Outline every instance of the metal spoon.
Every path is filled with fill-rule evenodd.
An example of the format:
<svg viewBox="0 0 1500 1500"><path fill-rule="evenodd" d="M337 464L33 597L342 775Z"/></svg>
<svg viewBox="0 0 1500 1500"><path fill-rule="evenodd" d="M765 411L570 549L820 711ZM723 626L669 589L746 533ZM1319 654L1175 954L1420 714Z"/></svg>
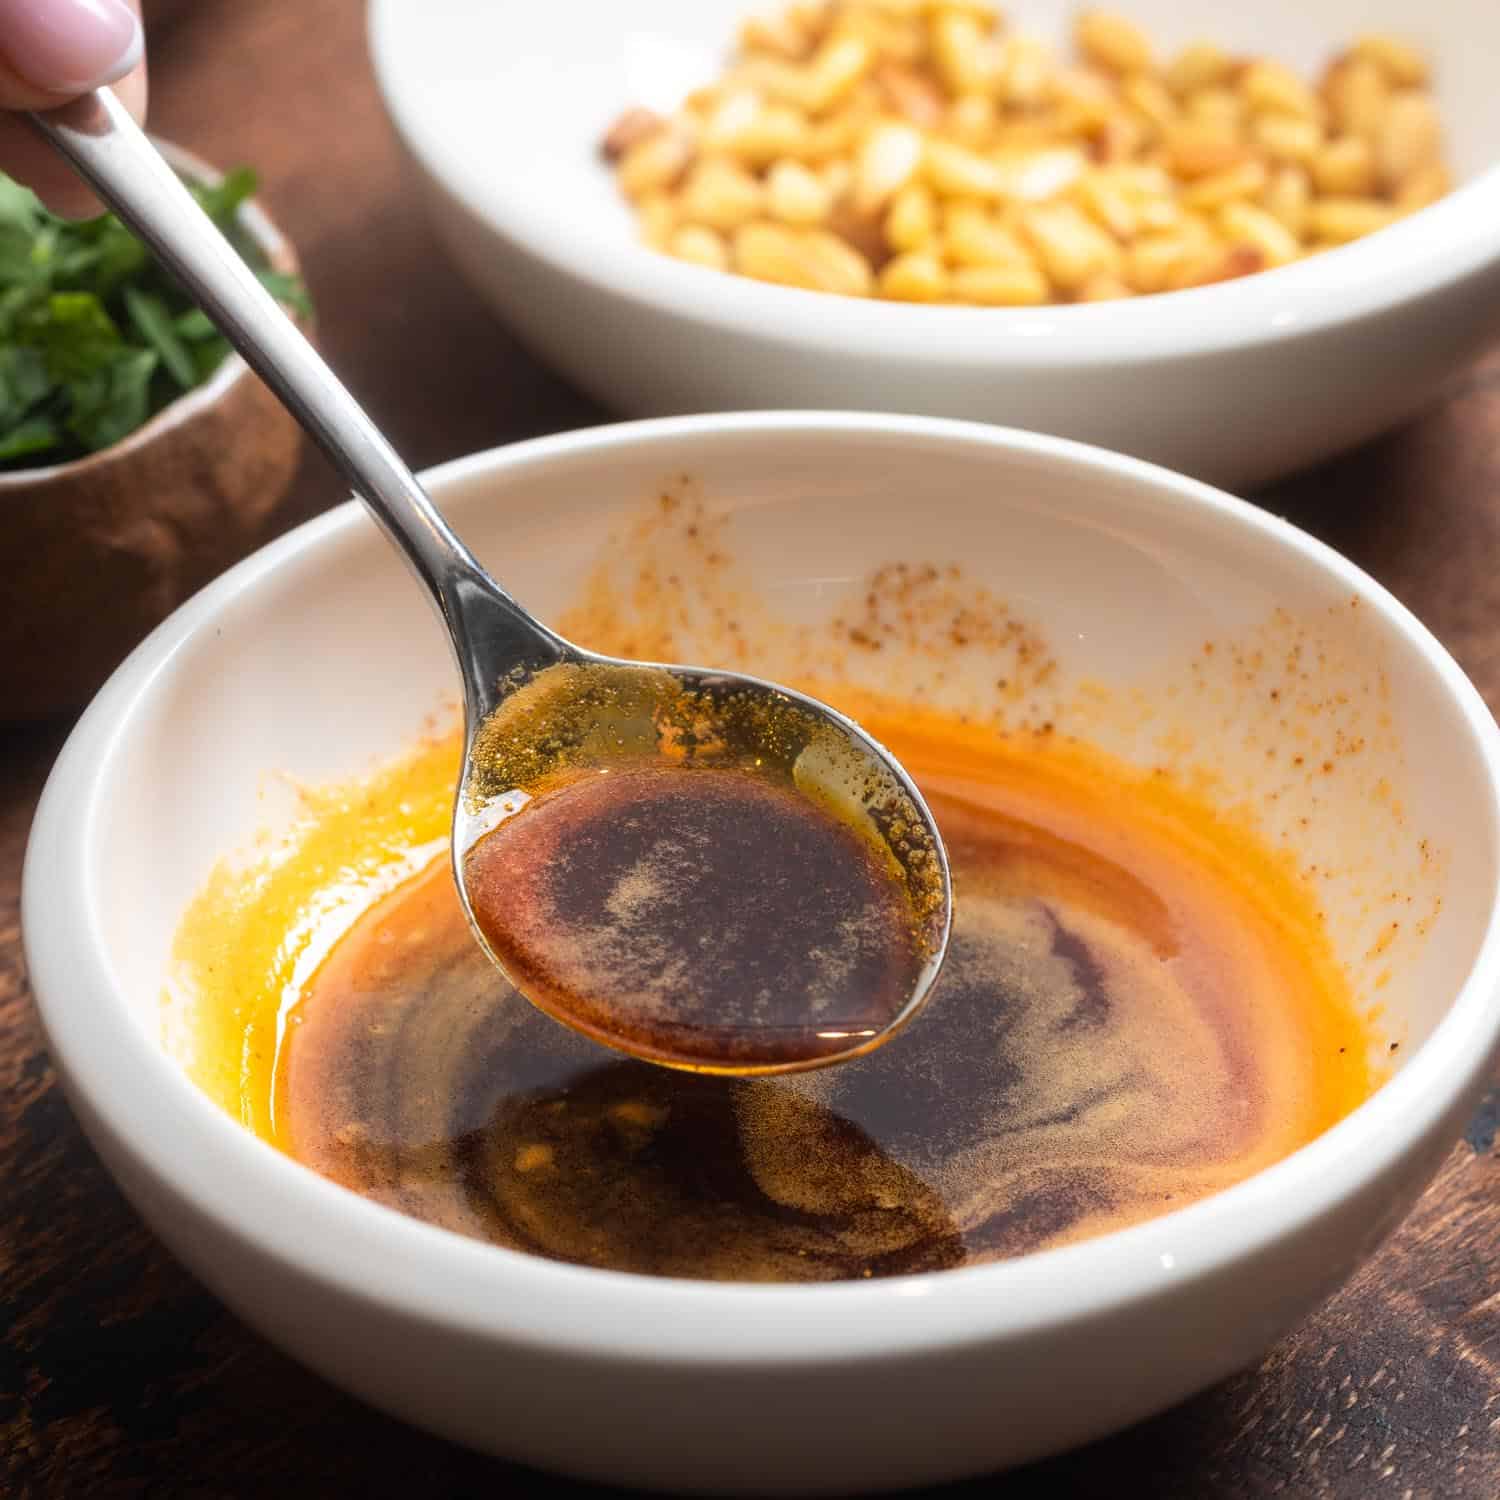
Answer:
<svg viewBox="0 0 1500 1500"><path fill-rule="evenodd" d="M598 655L574 646L534 619L493 580L449 526L394 450L216 228L111 92L103 88L54 111L32 116L34 124L173 273L343 473L427 589L449 633L464 686L466 749L451 835L455 876L471 927L491 958L500 962L476 919L465 867L476 844L527 800L521 775L556 770L571 758L599 767L614 751L636 757L683 752L683 704L690 705L686 742L711 759L715 741L742 762L779 761L791 781L826 805L832 802L891 856L915 914L918 957L886 1015L841 1032L837 1017L820 1020L818 1056L767 1058L723 1071L772 1072L824 1065L871 1049L911 1017L929 993L945 955L951 922L951 888L943 842L921 795L896 760L852 721L810 698L752 677L679 666L651 666ZM625 1051L639 1050L595 1026L590 1034ZM560 1019L569 1020L533 993L530 997Z"/></svg>

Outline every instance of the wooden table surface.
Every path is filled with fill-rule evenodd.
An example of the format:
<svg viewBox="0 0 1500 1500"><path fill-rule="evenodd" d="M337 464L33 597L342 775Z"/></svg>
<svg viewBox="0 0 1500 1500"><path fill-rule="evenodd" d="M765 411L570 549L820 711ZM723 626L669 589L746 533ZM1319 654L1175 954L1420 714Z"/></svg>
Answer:
<svg viewBox="0 0 1500 1500"><path fill-rule="evenodd" d="M240 1324L164 1252L110 1183L62 1099L32 1011L19 944L18 885L27 829L47 771L69 726L0 731L0 1496L332 1496L401 1497L585 1490L460 1451L378 1416L297 1367ZM425 224L368 75L359 0L199 0L155 7L153 127L225 166L247 160L262 170L271 209L301 248L328 356L417 466L508 440L600 420L606 415L536 364L460 285ZM1500 1493L1500 1082L1402 1230L1340 1295L1254 1369L1121 1436L999 1480L958 1488L1017 1497L1307 1497L1492 1500ZM1425 420L1261 498L1349 554L1411 606L1452 650L1494 707L1500 696L1500 356L1458 381ZM342 497L331 472L309 454L279 524L288 526Z"/></svg>

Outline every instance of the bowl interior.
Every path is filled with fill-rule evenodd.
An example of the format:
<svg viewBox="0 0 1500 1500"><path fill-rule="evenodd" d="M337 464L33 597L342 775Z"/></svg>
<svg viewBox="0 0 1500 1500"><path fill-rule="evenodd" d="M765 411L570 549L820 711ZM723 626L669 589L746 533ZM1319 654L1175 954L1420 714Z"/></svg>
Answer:
<svg viewBox="0 0 1500 1500"><path fill-rule="evenodd" d="M586 235L590 256L646 255L597 147L609 124L630 104L666 110L720 72L742 17L758 8L743 0L644 0L626 7L599 2L535 7L476 6L465 0L433 0L419 8L373 0L372 24L381 76L404 131L449 186L510 231L533 243L567 243ZM1206 8L1189 0L1126 0L1118 8L1143 24L1164 54L1204 35L1234 49L1284 60L1310 76L1353 38L1371 31L1391 31L1419 43L1435 61L1437 98L1448 129L1450 160L1460 178L1470 179L1500 159L1500 101L1483 60L1500 54L1500 8L1479 0L1419 6L1408 0L1268 0L1254 6ZM1060 0L1018 0L1004 7L1014 25L1063 43L1075 7Z"/></svg>
<svg viewBox="0 0 1500 1500"><path fill-rule="evenodd" d="M1208 792L1234 816L1248 817L1319 885L1335 945L1406 1061L1454 1002L1490 924L1500 860L1483 707L1451 662L1398 606L1345 563L1275 520L1162 472L1049 440L966 426L895 419L786 417L647 424L546 441L448 466L434 477L433 492L484 561L544 618L557 618L603 564L628 571L640 558L618 540L669 485L699 498L730 564L696 600L707 605L732 590L755 628L748 660L775 676L798 670L803 633L858 608L868 575L889 562L960 567L954 591L1009 611L1046 650L1018 658L1015 640L952 649L938 674L924 649L852 653L844 665L849 681L971 709L993 709L999 679L1024 682L1013 712L1080 735L1144 766L1192 776L1209 769ZM112 698L116 720L84 817L95 820L84 896L134 1019L154 1044L165 1044L159 1004L176 924L213 864L291 815L294 785L362 772L400 750L453 705L454 675L435 617L376 528L351 505L267 549L188 606L125 672L151 672L142 690ZM729 645L706 607L680 631L686 659L723 660ZM647 539L659 567L689 542L665 531Z"/></svg>

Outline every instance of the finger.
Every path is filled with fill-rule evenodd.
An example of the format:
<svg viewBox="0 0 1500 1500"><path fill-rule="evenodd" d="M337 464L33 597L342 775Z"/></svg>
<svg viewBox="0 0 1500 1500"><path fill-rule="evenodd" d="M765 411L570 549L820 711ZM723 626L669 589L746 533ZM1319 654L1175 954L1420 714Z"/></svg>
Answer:
<svg viewBox="0 0 1500 1500"><path fill-rule="evenodd" d="M27 122L19 117L0 113L0 169L33 189L53 212L68 218L90 217L102 211L102 206L72 168L54 148L45 142ZM138 121L144 121L147 102L147 74L143 64L114 86L116 93Z"/></svg>
<svg viewBox="0 0 1500 1500"><path fill-rule="evenodd" d="M63 158L23 120L0 113L0 170L33 188L53 212L77 219L99 213L102 207ZM114 85L116 94L139 122L145 120L148 92L146 64L142 61ZM0 57L0 98L8 103L30 89L37 108L57 107L63 100L56 94L36 93L35 86L17 79L5 56ZM10 37L0 30L0 47L10 47ZM1 16L10 0L0 0Z"/></svg>
<svg viewBox="0 0 1500 1500"><path fill-rule="evenodd" d="M144 53L144 35L137 7L125 0L0 0L0 107L11 109L40 109L126 76L140 63Z"/></svg>

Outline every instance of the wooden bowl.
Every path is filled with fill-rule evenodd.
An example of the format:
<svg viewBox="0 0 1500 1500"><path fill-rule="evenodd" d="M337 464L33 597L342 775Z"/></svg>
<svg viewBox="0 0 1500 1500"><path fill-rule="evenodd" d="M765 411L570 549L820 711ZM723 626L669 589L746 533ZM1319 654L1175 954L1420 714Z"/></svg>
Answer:
<svg viewBox="0 0 1500 1500"><path fill-rule="evenodd" d="M74 462L0 474L0 572L8 599L0 614L0 721L33 720L77 708L87 701L129 651L156 625L200 587L265 540L266 521L283 497L297 467L302 431L238 355L230 355L207 383L187 392L120 443ZM240 222L276 270L295 273L299 265L291 245L253 202L241 209ZM186 176L212 179L213 168L178 148L162 146L171 163Z"/></svg>

